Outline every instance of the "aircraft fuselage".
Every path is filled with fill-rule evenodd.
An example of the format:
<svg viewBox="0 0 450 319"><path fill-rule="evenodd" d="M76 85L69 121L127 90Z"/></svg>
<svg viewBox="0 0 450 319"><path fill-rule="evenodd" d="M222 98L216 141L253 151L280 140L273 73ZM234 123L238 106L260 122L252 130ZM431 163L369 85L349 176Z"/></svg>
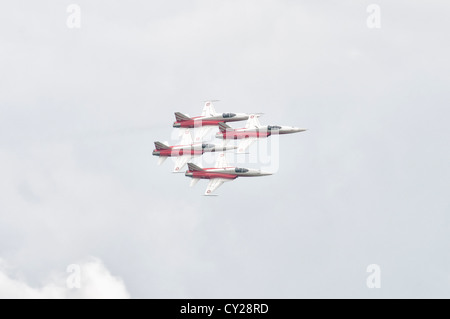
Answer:
<svg viewBox="0 0 450 319"><path fill-rule="evenodd" d="M236 139L255 138L265 138L271 135L271 132L266 130L253 129L249 130L243 129L241 130L229 130L225 132L221 133L217 133L216 137L224 139Z"/></svg>
<svg viewBox="0 0 450 319"><path fill-rule="evenodd" d="M214 144L195 143L190 145L179 145L171 146L166 149L153 149L152 155L156 156L175 157L186 155L193 155L191 156L201 155L207 152L227 151L228 150L236 149L236 146L218 146Z"/></svg>
<svg viewBox="0 0 450 319"><path fill-rule="evenodd" d="M187 155L201 155L205 152L204 151L200 149L200 150L192 148L179 148L177 149L173 148L169 148L171 149L167 149L153 150L152 155L156 156L160 156L173 157Z"/></svg>
<svg viewBox="0 0 450 319"><path fill-rule="evenodd" d="M192 171L190 170L186 171L185 176L193 178L206 179L220 178L229 179L235 179L238 177L252 177L272 175L271 173L265 172L259 170L242 168L232 167L227 167L223 168L205 168L200 171Z"/></svg>
<svg viewBox="0 0 450 319"><path fill-rule="evenodd" d="M214 116L203 117L201 116L192 118L188 120L179 121L173 122L173 127L178 128L192 128L206 126L217 126L221 123L248 120L248 114L244 114L224 113L227 114L233 114L233 116L227 117L222 115Z"/></svg>
<svg viewBox="0 0 450 319"><path fill-rule="evenodd" d="M256 138L265 138L275 134L288 134L300 132L305 131L305 129L298 128L294 127L280 126L264 126L262 127L254 128L228 129L223 132L218 132L216 135L217 138L228 139L235 139Z"/></svg>

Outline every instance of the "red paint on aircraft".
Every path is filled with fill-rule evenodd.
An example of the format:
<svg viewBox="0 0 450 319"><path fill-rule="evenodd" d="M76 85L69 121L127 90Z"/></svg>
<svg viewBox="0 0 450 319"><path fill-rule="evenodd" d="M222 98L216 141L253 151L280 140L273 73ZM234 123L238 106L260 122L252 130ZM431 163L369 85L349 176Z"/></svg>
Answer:
<svg viewBox="0 0 450 319"><path fill-rule="evenodd" d="M187 173L192 173L192 178L208 179L219 178L235 180L238 176L234 174L218 173L213 172L209 172L205 170L201 171L187 171Z"/></svg>
<svg viewBox="0 0 450 319"><path fill-rule="evenodd" d="M218 126L220 122L221 123L223 123L227 121L225 119L217 120L194 120L197 118L193 118L188 120L182 121L178 121L174 122L174 126L179 125L180 128L191 128L205 126Z"/></svg>
<svg viewBox="0 0 450 319"><path fill-rule="evenodd" d="M257 131L242 131L232 130L228 130L224 132L222 130L222 135L223 139L236 139L255 138L263 138L271 136L271 132L267 130Z"/></svg>
<svg viewBox="0 0 450 319"><path fill-rule="evenodd" d="M155 149L154 152L159 152L159 156L171 157L175 157L185 155L200 155L204 154L204 150L189 148L173 149L173 146L172 146L168 148L170 149Z"/></svg>

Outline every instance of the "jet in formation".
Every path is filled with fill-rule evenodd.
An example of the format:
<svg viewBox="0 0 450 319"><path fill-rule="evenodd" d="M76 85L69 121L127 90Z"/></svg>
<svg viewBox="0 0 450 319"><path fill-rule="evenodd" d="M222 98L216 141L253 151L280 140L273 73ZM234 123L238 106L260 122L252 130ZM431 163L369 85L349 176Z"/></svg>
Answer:
<svg viewBox="0 0 450 319"><path fill-rule="evenodd" d="M224 123L219 123L219 128L220 132L216 133L216 138L223 139L224 141L241 139L242 140L239 144L237 152L242 153L251 145L256 141L261 138L266 138L272 135L277 134L289 134L301 132L306 131L306 129L302 128L286 126L268 125L261 125L258 118L260 116L256 114L251 114L246 124L245 128L234 129Z"/></svg>
<svg viewBox="0 0 450 319"><path fill-rule="evenodd" d="M259 139L268 137L277 134L290 134L305 131L306 129L295 127L271 125L261 125L258 118L261 113L250 114L246 113L217 113L213 105L213 101L206 101L201 116L192 117L179 112L175 112L176 121L173 123L173 127L183 129L181 140L177 145L169 146L167 142L154 142L155 148L152 154L159 157L158 164L162 164L168 157L176 157L173 172L180 172L187 163L189 169L185 172L185 176L192 178L191 187L202 179L210 180L204 195L213 195L214 191L224 183L240 177L254 177L272 175L272 173L255 169L235 167L228 164L224 152L237 149L237 153L242 153L253 143ZM195 158L200 156L207 152L219 152L215 166L210 168L203 168L191 162ZM220 130L214 137L222 140L222 144L207 143L203 141L208 133L216 127ZM234 129L225 123L247 120L245 127ZM239 146L226 146L230 140L240 140Z"/></svg>
<svg viewBox="0 0 450 319"><path fill-rule="evenodd" d="M236 146L222 146L212 143L193 143L191 133L186 129L181 140L180 145L175 145L171 146L167 145L167 142L163 143L158 141L154 142L155 148L151 154L155 156L159 156L158 165L160 165L169 157L176 157L175 165L173 171L174 172L178 172L190 161L195 157L203 155L206 152L215 152L222 151L233 150L237 148Z"/></svg>
<svg viewBox="0 0 450 319"><path fill-rule="evenodd" d="M224 153L220 153L218 157L214 168L202 168L192 163L188 163L188 171L185 172L185 176L193 178L190 185L192 188L199 180L204 179L210 180L209 181L204 195L209 196L219 187L226 182L232 181L239 177L256 177L272 175L272 173L259 170L235 167L229 166Z"/></svg>
<svg viewBox="0 0 450 319"><path fill-rule="evenodd" d="M213 105L213 101L206 101L201 116L191 117L180 112L175 112L175 116L176 120L173 124L173 128L186 128L195 129L195 135L194 139L197 142L203 139L213 128L218 126L220 123L240 121L246 120L249 118L249 114L243 113L217 113Z"/></svg>

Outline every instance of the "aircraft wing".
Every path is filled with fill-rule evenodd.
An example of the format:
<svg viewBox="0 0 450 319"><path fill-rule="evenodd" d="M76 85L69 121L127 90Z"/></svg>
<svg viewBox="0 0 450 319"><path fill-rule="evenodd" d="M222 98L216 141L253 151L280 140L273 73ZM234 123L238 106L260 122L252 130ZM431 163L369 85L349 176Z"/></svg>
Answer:
<svg viewBox="0 0 450 319"><path fill-rule="evenodd" d="M177 157L174 168L173 172L179 172L192 158L192 156L190 155L184 155Z"/></svg>
<svg viewBox="0 0 450 319"><path fill-rule="evenodd" d="M215 116L216 112L212 102L214 101L208 100L210 101L205 101L205 104L203 109L202 114L203 117L208 116Z"/></svg>
<svg viewBox="0 0 450 319"><path fill-rule="evenodd" d="M225 182L230 181L229 179L217 178L212 178L214 179L210 179L209 184L208 182L207 188L205 192L205 195L210 195L219 187Z"/></svg>
<svg viewBox="0 0 450 319"><path fill-rule="evenodd" d="M180 135L181 139L179 143L181 145L188 145L193 144L193 141L191 131L191 130L187 128L183 130L182 129Z"/></svg>
<svg viewBox="0 0 450 319"><path fill-rule="evenodd" d="M261 127L261 125L258 118L260 116L257 114L250 114L250 115L246 123L245 129L253 128L257 128Z"/></svg>
<svg viewBox="0 0 450 319"><path fill-rule="evenodd" d="M257 139L258 138L254 138L250 137L250 138L243 139L240 143L238 147L237 153L244 153L246 149L252 145Z"/></svg>
<svg viewBox="0 0 450 319"><path fill-rule="evenodd" d="M197 142L201 142L206 135L210 133L210 131L215 127L211 126L201 126L201 127L190 129L193 130L194 136L194 141Z"/></svg>
<svg viewBox="0 0 450 319"><path fill-rule="evenodd" d="M158 163L156 164L160 165L168 158L165 156L160 156L158 160Z"/></svg>
<svg viewBox="0 0 450 319"><path fill-rule="evenodd" d="M224 152L220 152L222 153L219 153L215 164L215 168L220 168L227 167L229 166L227 161L226 156Z"/></svg>

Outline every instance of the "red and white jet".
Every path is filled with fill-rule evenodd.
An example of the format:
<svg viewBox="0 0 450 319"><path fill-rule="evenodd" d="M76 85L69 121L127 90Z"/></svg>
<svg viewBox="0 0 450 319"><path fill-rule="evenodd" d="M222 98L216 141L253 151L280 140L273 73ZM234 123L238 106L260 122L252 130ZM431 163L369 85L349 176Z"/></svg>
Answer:
<svg viewBox="0 0 450 319"><path fill-rule="evenodd" d="M175 112L176 121L173 123L173 127L178 128L188 128L195 129L195 141L197 142L201 141L204 136L208 134L211 129L221 123L238 121L247 120L249 117L249 115L245 113L217 113L213 105L212 101L206 101L201 116L193 117L189 117L189 116L179 112Z"/></svg>
<svg viewBox="0 0 450 319"><path fill-rule="evenodd" d="M191 135L189 130L185 130L179 145L169 146L167 144L159 142L154 142L155 148L151 154L155 156L159 156L158 165L162 164L168 157L177 157L174 168L173 172L179 172L193 157L200 156L206 152L214 152L232 150L237 148L234 146L219 146L215 144L207 143L193 143Z"/></svg>
<svg viewBox="0 0 450 319"><path fill-rule="evenodd" d="M243 153L252 143L256 141L260 138L266 138L272 135L277 134L288 134L306 131L306 129L302 128L283 126L270 125L264 126L261 125L258 119L259 115L255 114L251 114L246 124L245 128L234 129L224 123L219 123L220 132L216 133L216 137L225 140L223 141L230 140L242 139L238 147L237 153Z"/></svg>
<svg viewBox="0 0 450 319"><path fill-rule="evenodd" d="M238 177L250 177L265 176L272 175L272 173L266 172L259 170L243 168L234 167L230 167L227 162L224 153L220 153L214 168L202 168L192 163L188 163L189 170L185 172L185 176L193 178L192 179L190 186L194 186L200 179L208 179L209 181L207 188L204 195L212 195L213 192L225 182L232 181Z"/></svg>

